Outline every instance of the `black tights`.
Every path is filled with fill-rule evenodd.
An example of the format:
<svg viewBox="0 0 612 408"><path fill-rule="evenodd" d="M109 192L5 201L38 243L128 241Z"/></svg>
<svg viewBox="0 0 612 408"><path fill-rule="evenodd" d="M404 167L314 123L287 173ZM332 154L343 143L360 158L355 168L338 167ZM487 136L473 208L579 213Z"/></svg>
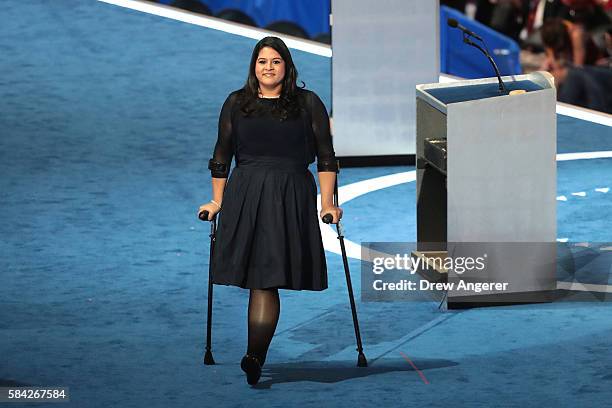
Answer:
<svg viewBox="0 0 612 408"><path fill-rule="evenodd" d="M276 328L280 312L280 303L278 289L251 289L250 293L248 311L248 346L247 353L256 356L263 367L265 361L268 349Z"/></svg>

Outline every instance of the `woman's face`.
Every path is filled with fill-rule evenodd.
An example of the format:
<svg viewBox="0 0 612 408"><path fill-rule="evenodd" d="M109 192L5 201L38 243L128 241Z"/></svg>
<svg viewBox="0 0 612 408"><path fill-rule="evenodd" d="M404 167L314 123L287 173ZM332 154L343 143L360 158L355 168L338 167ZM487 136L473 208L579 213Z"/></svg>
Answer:
<svg viewBox="0 0 612 408"><path fill-rule="evenodd" d="M261 87L274 88L281 84L285 75L285 62L277 51L270 47L263 47L259 52L255 66L255 73Z"/></svg>

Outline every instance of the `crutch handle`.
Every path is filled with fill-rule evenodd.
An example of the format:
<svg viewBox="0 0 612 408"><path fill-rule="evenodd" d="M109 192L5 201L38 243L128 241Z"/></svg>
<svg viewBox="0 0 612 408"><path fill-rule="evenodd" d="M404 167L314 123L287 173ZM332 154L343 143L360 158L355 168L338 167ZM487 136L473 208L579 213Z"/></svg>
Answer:
<svg viewBox="0 0 612 408"><path fill-rule="evenodd" d="M202 221L209 221L211 222L215 220L216 214L214 215L212 220L208 220L209 212L206 210L205 210L198 214L198 218Z"/></svg>
<svg viewBox="0 0 612 408"><path fill-rule="evenodd" d="M328 213L323 216L322 221L326 224L330 224L333 220L333 215Z"/></svg>

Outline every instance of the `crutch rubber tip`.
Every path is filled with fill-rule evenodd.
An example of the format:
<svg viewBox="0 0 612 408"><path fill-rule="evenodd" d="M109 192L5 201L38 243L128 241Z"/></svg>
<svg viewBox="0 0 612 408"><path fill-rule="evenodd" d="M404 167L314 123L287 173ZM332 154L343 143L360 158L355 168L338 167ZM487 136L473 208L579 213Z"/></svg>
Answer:
<svg viewBox="0 0 612 408"><path fill-rule="evenodd" d="M364 354L362 353L361 352L358 356L358 360L357 365L359 367L367 367L368 365L367 360Z"/></svg>
<svg viewBox="0 0 612 408"><path fill-rule="evenodd" d="M204 360L204 364L207 365L215 365L215 360L214 362L213 356L211 351L206 351L205 353Z"/></svg>
<svg viewBox="0 0 612 408"><path fill-rule="evenodd" d="M333 220L333 216L330 214L325 214L322 219L322 221L326 224L330 224Z"/></svg>

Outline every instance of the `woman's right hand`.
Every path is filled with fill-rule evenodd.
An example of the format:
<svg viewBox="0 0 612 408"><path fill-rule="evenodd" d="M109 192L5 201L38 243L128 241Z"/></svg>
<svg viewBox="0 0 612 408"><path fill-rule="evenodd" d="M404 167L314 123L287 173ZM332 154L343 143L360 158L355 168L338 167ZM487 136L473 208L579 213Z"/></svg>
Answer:
<svg viewBox="0 0 612 408"><path fill-rule="evenodd" d="M198 214L198 219L203 211L208 211L208 220L211 221L216 214L221 210L219 206L212 202L207 202L209 203L204 204L199 207Z"/></svg>

